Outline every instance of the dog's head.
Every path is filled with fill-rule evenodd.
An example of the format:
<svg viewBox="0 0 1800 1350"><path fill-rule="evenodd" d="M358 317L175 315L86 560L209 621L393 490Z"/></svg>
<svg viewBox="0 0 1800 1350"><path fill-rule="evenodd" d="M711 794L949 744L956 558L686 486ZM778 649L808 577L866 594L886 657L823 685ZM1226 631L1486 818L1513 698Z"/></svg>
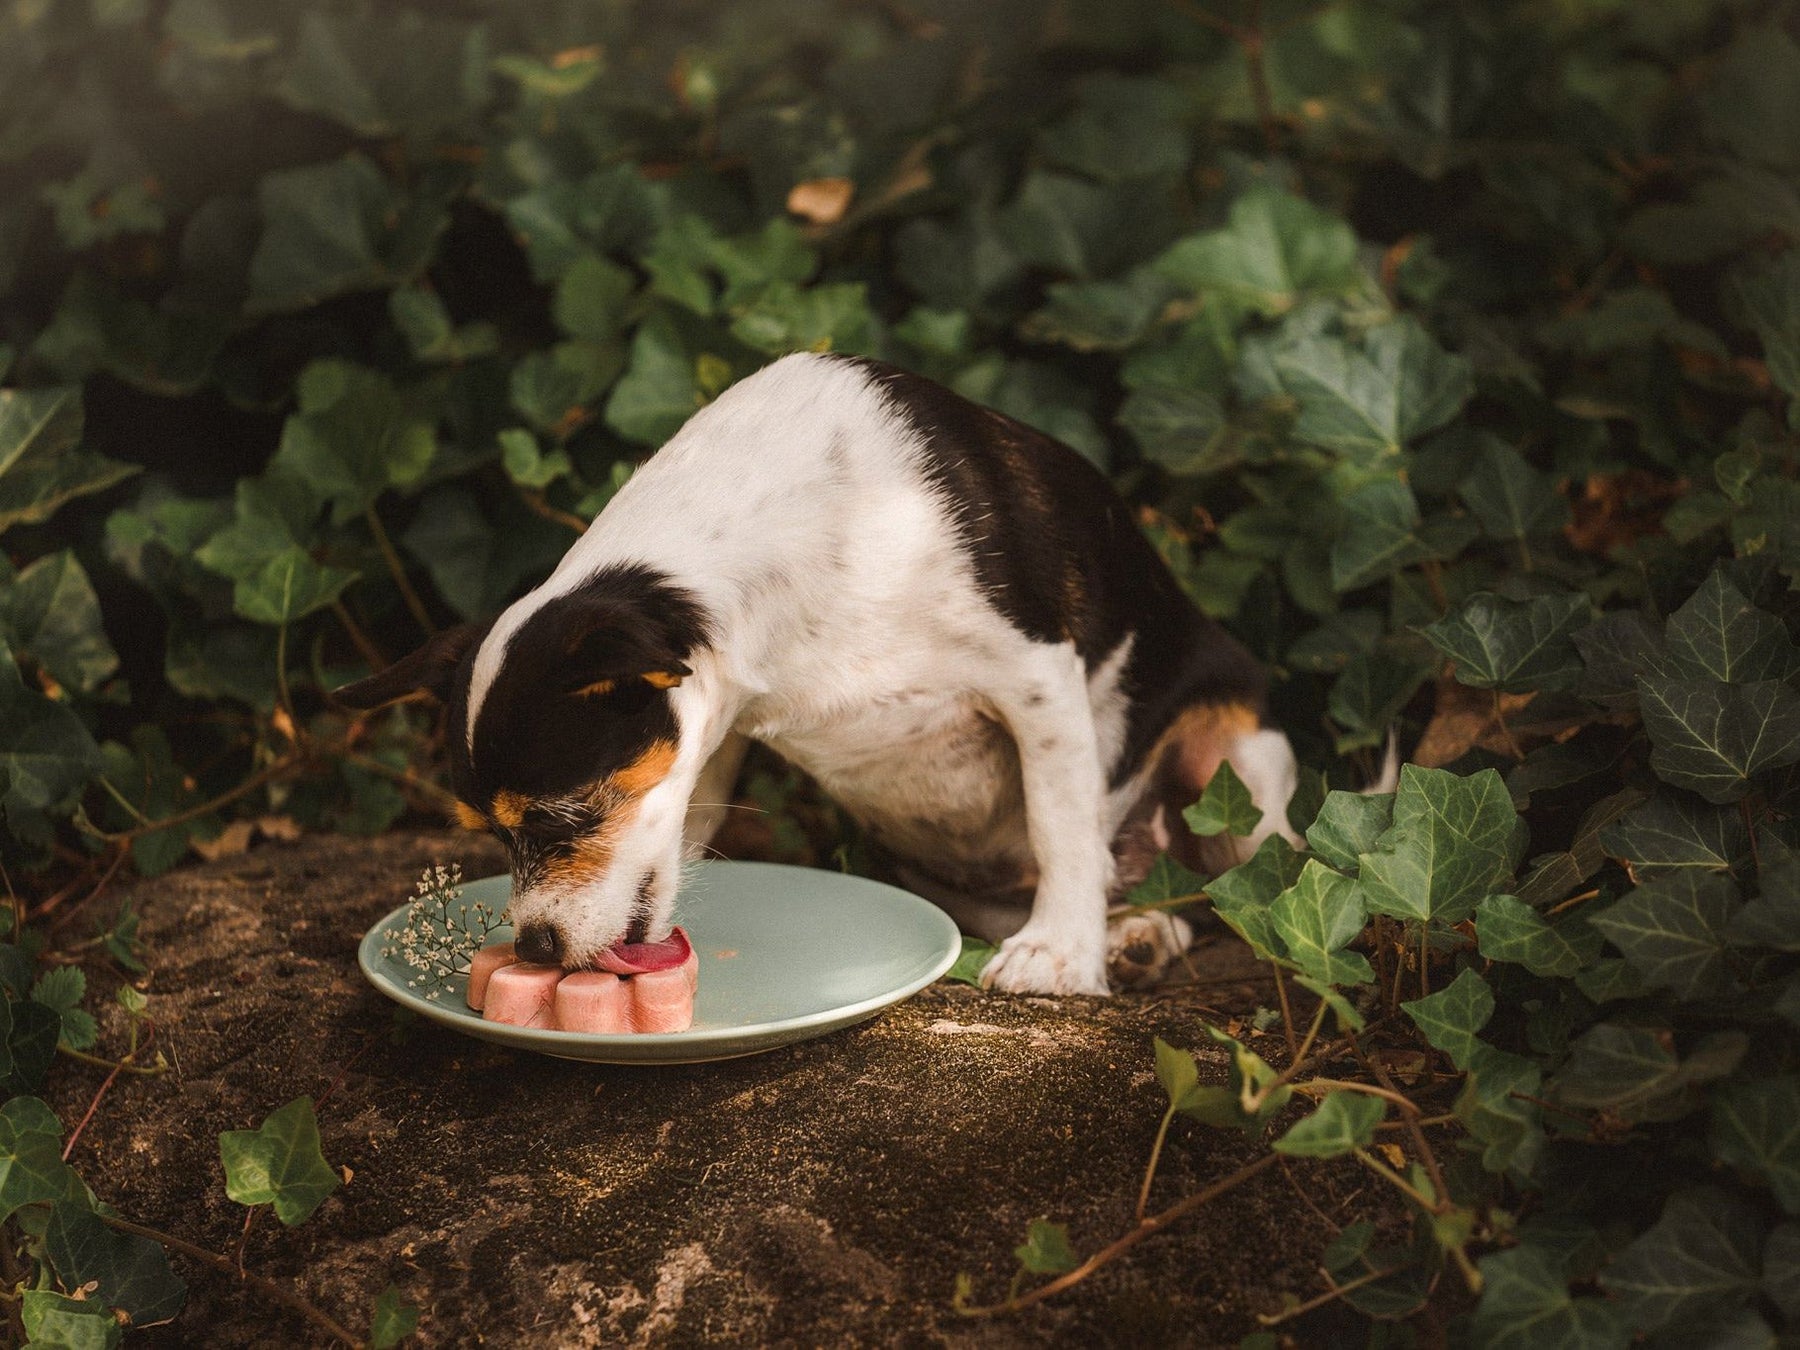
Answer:
<svg viewBox="0 0 1800 1350"><path fill-rule="evenodd" d="M491 830L509 849L513 873L512 916L520 957L579 968L615 942L661 939L669 929L682 854L682 828L693 775L677 771L681 741L682 682L692 674L689 659L706 638L705 616L688 593L644 569L608 569L576 588L545 598L526 596L490 626L468 626L442 634L387 670L336 692L337 700L353 708L370 708L424 691L445 702L451 778L461 824Z"/></svg>

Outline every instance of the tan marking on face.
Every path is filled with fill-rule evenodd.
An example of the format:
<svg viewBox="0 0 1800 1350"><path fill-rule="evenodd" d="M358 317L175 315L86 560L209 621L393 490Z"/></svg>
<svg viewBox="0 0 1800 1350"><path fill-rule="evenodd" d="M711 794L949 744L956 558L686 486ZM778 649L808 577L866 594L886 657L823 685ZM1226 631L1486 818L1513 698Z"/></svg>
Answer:
<svg viewBox="0 0 1800 1350"><path fill-rule="evenodd" d="M488 823L485 817L475 808L460 800L455 800L452 807L452 814L457 824L464 829L474 831L484 831L488 829Z"/></svg>
<svg viewBox="0 0 1800 1350"><path fill-rule="evenodd" d="M495 795L491 805L492 818L501 827L511 829L516 828L522 823L524 812L529 804L529 799L516 791L504 789Z"/></svg>
<svg viewBox="0 0 1800 1350"><path fill-rule="evenodd" d="M606 875L611 867L617 842L629 829L636 811L628 804L612 812L596 832L580 836L571 841L572 854L543 867L545 883L556 887L574 889L597 883Z"/></svg>
<svg viewBox="0 0 1800 1350"><path fill-rule="evenodd" d="M605 783L605 787L627 798L635 798L649 791L665 779L673 766L677 752L676 743L660 739L653 742L637 759L614 773Z"/></svg>
<svg viewBox="0 0 1800 1350"><path fill-rule="evenodd" d="M662 671L651 671L644 674L640 677L654 688L664 690L679 686L682 682L683 677L672 672Z"/></svg>
<svg viewBox="0 0 1800 1350"><path fill-rule="evenodd" d="M573 693L578 697L600 697L612 692L616 687L616 681L609 679L603 679L577 689Z"/></svg>

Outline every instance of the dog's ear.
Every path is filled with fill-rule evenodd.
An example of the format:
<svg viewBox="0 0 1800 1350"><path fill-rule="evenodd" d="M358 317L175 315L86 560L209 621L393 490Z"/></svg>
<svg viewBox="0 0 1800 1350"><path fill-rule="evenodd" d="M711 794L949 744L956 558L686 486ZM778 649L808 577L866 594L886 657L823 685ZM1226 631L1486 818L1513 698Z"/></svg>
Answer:
<svg viewBox="0 0 1800 1350"><path fill-rule="evenodd" d="M419 648L382 671L333 691L331 698L343 706L360 710L373 709L423 692L442 702L448 699L451 681L458 666L467 654L476 647L491 625L487 623L467 623L438 633Z"/></svg>
<svg viewBox="0 0 1800 1350"><path fill-rule="evenodd" d="M563 636L562 684L566 693L587 698L603 696L634 681L642 681L657 689L671 689L692 673L673 637L653 615L600 598L580 606L568 620Z"/></svg>

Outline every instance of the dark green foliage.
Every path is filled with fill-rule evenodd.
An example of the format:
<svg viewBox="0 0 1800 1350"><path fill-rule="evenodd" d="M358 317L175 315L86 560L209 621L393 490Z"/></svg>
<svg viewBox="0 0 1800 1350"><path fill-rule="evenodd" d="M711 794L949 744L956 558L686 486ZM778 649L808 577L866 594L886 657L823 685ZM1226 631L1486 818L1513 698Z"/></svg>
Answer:
<svg viewBox="0 0 1800 1350"><path fill-rule="evenodd" d="M1399 1241L1350 1226L1324 1260L1352 1308L1398 1318L1453 1281L1479 1296L1465 1329L1475 1345L1617 1345L1639 1330L1678 1344L1698 1325L1747 1340L1795 1333L1794 1030L1800 1026L1800 485L1800 132L1794 11L1773 1L1164 5L672 3L602 7L224 4L12 6L0 25L0 428L0 842L12 880L77 846L156 872L242 815L377 831L425 800L434 728L416 708L347 723L321 693L451 623L493 613L547 570L647 452L733 381L789 349L871 352L1066 439L1133 494L1182 583L1273 667L1272 709L1307 766L1290 817L1312 854L1271 837L1249 863L1207 883L1163 864L1132 900L1169 905L1205 886L1219 915L1331 1014L1433 1056L1471 1153ZM2 957L5 1085L33 1091L56 1049L92 1034L69 976L38 983L33 946ZM1264 1138L1294 1091L1267 1062L1227 1036L1231 1087L1201 1086L1158 1051L1172 1110ZM17 1097L0 1121L0 1199L73 1200L57 1125ZM238 1190L299 1212L326 1191L294 1125L284 1143L243 1143ZM46 1288L25 1294L24 1324L45 1340L113 1344L117 1324ZM1360 1148L1374 1108L1319 1092L1289 1151ZM1409 747L1430 722L1438 764L1408 768L1391 799L1327 791L1365 781L1395 725ZM1631 1150L1632 1204L1620 1211L1563 1179L1613 1150ZM1259 824L1234 778L1221 776L1192 815L1200 829L1241 834ZM1047 1274L1070 1256L1045 1223L1021 1258ZM98 941L123 966L145 960L125 914ZM370 1339L405 1334L405 1309L382 1303Z"/></svg>

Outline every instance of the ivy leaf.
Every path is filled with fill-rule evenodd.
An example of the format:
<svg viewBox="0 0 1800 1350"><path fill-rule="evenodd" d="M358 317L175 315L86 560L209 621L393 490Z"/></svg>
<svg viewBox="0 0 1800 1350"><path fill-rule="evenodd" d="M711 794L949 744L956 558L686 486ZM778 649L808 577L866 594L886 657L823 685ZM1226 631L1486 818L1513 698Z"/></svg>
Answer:
<svg viewBox="0 0 1800 1350"><path fill-rule="evenodd" d="M1416 321L1404 317L1371 330L1359 351L1344 339L1313 335L1276 347L1272 361L1282 387L1300 406L1293 433L1299 438L1366 463L1399 454L1410 441L1450 421L1474 391L1469 362L1445 352Z"/></svg>
<svg viewBox="0 0 1800 1350"><path fill-rule="evenodd" d="M99 1032L94 1017L79 1006L86 993L86 976L78 966L60 966L48 970L36 980L29 995L32 1001L50 1009L58 1015L61 1023L59 1042L71 1049L86 1050L93 1045Z"/></svg>
<svg viewBox="0 0 1800 1350"><path fill-rule="evenodd" d="M1647 1331L1678 1325L1691 1325L1754 1294L1760 1284L1758 1253L1763 1228L1753 1209L1717 1188L1703 1187L1676 1192L1667 1200L1660 1219L1599 1273L1599 1281L1618 1301L1624 1313L1638 1329Z"/></svg>
<svg viewBox="0 0 1800 1350"><path fill-rule="evenodd" d="M1132 905L1145 906L1161 905L1183 898L1196 898L1208 889L1207 879L1183 865L1167 852L1158 855L1145 877L1126 894L1126 902Z"/></svg>
<svg viewBox="0 0 1800 1350"><path fill-rule="evenodd" d="M334 521L340 524L368 510L385 489L416 484L430 466L438 450L433 420L379 372L339 359L312 362L297 379L298 411L286 420L272 467L295 477L332 505Z"/></svg>
<svg viewBox="0 0 1800 1350"><path fill-rule="evenodd" d="M1570 505L1556 490L1552 478L1532 467L1517 450L1494 436L1481 435L1474 468L1459 486L1458 493L1491 538L1513 540L1533 539L1557 533L1570 519Z"/></svg>
<svg viewBox="0 0 1800 1350"><path fill-rule="evenodd" d="M577 258L562 275L556 286L553 302L553 313L557 323L570 337L599 341L611 340L623 330L628 320L627 305L636 284L633 274L598 254L589 253Z"/></svg>
<svg viewBox="0 0 1800 1350"><path fill-rule="evenodd" d="M1362 587L1415 563L1455 555L1474 535L1474 525L1450 518L1425 528L1412 489L1397 478L1381 478L1351 493L1343 502L1344 522L1330 549L1331 586L1340 593Z"/></svg>
<svg viewBox="0 0 1800 1350"><path fill-rule="evenodd" d="M980 977L982 972L998 950L997 945L965 935L961 939L961 949L958 958L942 978L946 980L967 984L977 988L981 987Z"/></svg>
<svg viewBox="0 0 1800 1350"><path fill-rule="evenodd" d="M628 369L614 386L605 411L606 424L628 440L644 444L659 444L674 434L702 403L693 363L672 324L666 318L654 316L639 327L631 344Z"/></svg>
<svg viewBox="0 0 1800 1350"><path fill-rule="evenodd" d="M1633 1339L1630 1325L1617 1307L1600 1297L1574 1297L1560 1263L1538 1246L1524 1245L1483 1256L1478 1263L1483 1279L1482 1295L1469 1328L1473 1350L1624 1350Z"/></svg>
<svg viewBox="0 0 1800 1350"><path fill-rule="evenodd" d="M1350 1091L1334 1091L1327 1094L1314 1112L1300 1120L1272 1145L1275 1151L1290 1156L1329 1158L1339 1156L1367 1146L1373 1141L1377 1127L1386 1114L1386 1103L1376 1096Z"/></svg>
<svg viewBox="0 0 1800 1350"><path fill-rule="evenodd" d="M39 1090L54 1058L56 1046L63 1032L62 1017L53 1009L30 999L0 1001L0 1089L10 1093L31 1093Z"/></svg>
<svg viewBox="0 0 1800 1350"><path fill-rule="evenodd" d="M1665 631L1667 650L1686 678L1739 684L1788 679L1800 670L1800 655L1779 619L1755 607L1717 568L1702 585L1670 618Z"/></svg>
<svg viewBox="0 0 1800 1350"><path fill-rule="evenodd" d="M1429 663L1379 649L1352 656L1330 690L1326 707L1329 717L1343 731L1336 739L1336 749L1341 755L1355 749L1376 747L1385 744L1398 717L1418 688L1432 674Z"/></svg>
<svg viewBox="0 0 1800 1350"><path fill-rule="evenodd" d="M1727 922L1725 932L1731 946L1741 948L1766 948L1783 952L1800 952L1800 857L1791 854L1777 861L1765 862L1761 875L1761 894L1746 904Z"/></svg>
<svg viewBox="0 0 1800 1350"><path fill-rule="evenodd" d="M1184 810L1183 819L1191 831L1204 838L1226 833L1238 837L1246 837L1252 833L1263 818L1263 811L1255 805L1250 790L1238 776L1230 761L1222 761L1198 801Z"/></svg>
<svg viewBox="0 0 1800 1350"><path fill-rule="evenodd" d="M50 830L46 812L63 809L102 768L101 754L88 730L72 710L27 688L5 642L0 640L0 809L4 810L6 823L15 835L39 845L47 842Z"/></svg>
<svg viewBox="0 0 1800 1350"><path fill-rule="evenodd" d="M369 1340L370 1350L390 1350L415 1332L419 1323L420 1309L404 1301L397 1287L389 1284L377 1297L372 1313Z"/></svg>
<svg viewBox="0 0 1800 1350"><path fill-rule="evenodd" d="M71 1298L49 1290L26 1289L21 1296L20 1316L28 1338L27 1346L47 1350L115 1350L123 1344L124 1330L107 1309L95 1300Z"/></svg>
<svg viewBox="0 0 1800 1350"><path fill-rule="evenodd" d="M65 1289L78 1289L91 1283L98 1286L90 1296L102 1306L123 1314L138 1329L172 1321L185 1300L186 1284L171 1271L166 1252L158 1242L109 1228L86 1204L62 1199L53 1205L44 1235L45 1254Z"/></svg>
<svg viewBox="0 0 1800 1350"><path fill-rule="evenodd" d="M1687 1115L1697 1104L1697 1088L1728 1074L1740 1063L1749 1041L1741 1032L1719 1032L1700 1040L1684 1060L1677 1054L1673 1036L1666 1029L1601 1022L1585 1032L1571 1045L1569 1056L1550 1088L1563 1104L1609 1111L1628 1121L1665 1121Z"/></svg>
<svg viewBox="0 0 1800 1350"><path fill-rule="evenodd" d="M1749 852L1749 835L1739 811L1707 805L1685 794L1661 791L1600 831L1600 843L1613 856L1631 864L1636 875L1645 880L1673 870L1732 871Z"/></svg>
<svg viewBox="0 0 1800 1350"><path fill-rule="evenodd" d="M17 649L29 653L34 661L61 686L82 693L93 691L118 668L118 658L102 625L99 601L84 569L72 550L63 550L36 560L9 582L0 579L0 630Z"/></svg>
<svg viewBox="0 0 1800 1350"><path fill-rule="evenodd" d="M1793 398L1800 399L1800 257L1791 249L1763 266L1736 270L1729 280L1727 293L1737 310L1762 339L1771 380Z"/></svg>
<svg viewBox="0 0 1800 1350"><path fill-rule="evenodd" d="M372 160L355 151L337 160L273 172L261 179L257 194L265 228L249 267L252 312L292 311L351 290L374 288L391 279L382 257L390 219L399 206L398 193Z"/></svg>
<svg viewBox="0 0 1800 1350"><path fill-rule="evenodd" d="M1592 877L1605 862L1605 852L1599 840L1604 828L1641 799L1637 788L1628 787L1595 803L1583 813L1568 848L1537 859L1517 890L1518 899L1535 908L1548 906L1570 895L1578 885Z"/></svg>
<svg viewBox="0 0 1800 1350"><path fill-rule="evenodd" d="M1490 768L1463 779L1445 771L1404 764L1394 806L1393 825L1359 861L1369 910L1405 919L1431 919L1454 924L1468 918L1478 900L1498 890L1515 867L1523 845L1523 829L1502 778Z"/></svg>
<svg viewBox="0 0 1800 1350"><path fill-rule="evenodd" d="M274 92L292 108L331 119L362 138L403 137L416 141L447 138L464 127L487 99L488 52L484 27L424 15L408 8L391 11L375 8L345 15L309 9L302 14L288 67Z"/></svg>
<svg viewBox="0 0 1800 1350"><path fill-rule="evenodd" d="M1441 652L1456 663L1456 680L1467 686L1513 692L1572 688L1584 670L1570 636L1589 623L1592 610L1587 597L1581 594L1543 595L1518 603L1484 591L1471 596L1446 617L1419 630Z"/></svg>
<svg viewBox="0 0 1800 1350"><path fill-rule="evenodd" d="M1135 438L1148 458L1172 474L1194 476L1225 470L1237 462L1237 453L1227 442L1228 417L1217 395L1199 388L1171 388L1153 385L1130 392L1120 409L1116 420Z"/></svg>
<svg viewBox="0 0 1800 1350"><path fill-rule="evenodd" d="M1587 667L1581 692L1611 707L1636 706L1638 679L1641 675L1673 676L1677 669L1667 654L1659 628L1641 613L1627 611L1604 614L1572 638Z"/></svg>
<svg viewBox="0 0 1800 1350"><path fill-rule="evenodd" d="M220 1134L220 1152L230 1199L246 1205L272 1203L277 1216L287 1227L302 1223L342 1181L323 1157L311 1097L302 1096L268 1116L257 1130L226 1131Z"/></svg>
<svg viewBox="0 0 1800 1350"><path fill-rule="evenodd" d="M205 801L205 795L175 758L164 728L152 723L132 728L130 748L111 741L102 747L106 779L119 796L147 820L154 821L171 818ZM136 836L131 845L133 864L143 876L160 875L183 858L193 837L209 838L222 827L218 815L208 812L197 817ZM121 824L137 822L128 813L120 812ZM127 968L143 969L125 960ZM120 951L109 944L116 958Z"/></svg>
<svg viewBox="0 0 1800 1350"><path fill-rule="evenodd" d="M1800 697L1782 681L1774 680L1745 685L1729 685L1713 680L1691 681L1640 675L1637 681L1645 729L1653 742L1652 766L1663 781L1695 791L1717 805L1741 799L1750 789L1752 775L1800 761Z"/></svg>
<svg viewBox="0 0 1800 1350"><path fill-rule="evenodd" d="M1292 308L1303 291L1346 292L1358 285L1355 236L1346 223L1303 200L1272 187L1258 185L1240 195L1232 205L1225 228L1192 236L1175 244L1155 263L1155 271L1193 295L1218 295L1265 317L1274 317Z"/></svg>
<svg viewBox="0 0 1800 1350"><path fill-rule="evenodd" d="M41 389L0 389L0 533L16 524L41 524L72 498L103 490L140 471L139 467L112 460L80 448L84 420L80 389L76 385Z"/></svg>
<svg viewBox="0 0 1800 1350"><path fill-rule="evenodd" d="M560 439L584 418L586 406L599 397L618 378L625 359L619 343L572 340L527 354L514 365L508 385L513 408L539 430Z"/></svg>
<svg viewBox="0 0 1800 1350"><path fill-rule="evenodd" d="M1346 871L1355 871L1362 854L1372 849L1379 837L1391 827L1395 794L1368 794L1335 790L1328 793L1315 819L1305 833L1309 848L1333 866Z"/></svg>
<svg viewBox="0 0 1800 1350"><path fill-rule="evenodd" d="M1269 912L1271 903L1298 879L1306 862L1280 834L1270 835L1249 859L1212 880L1205 888L1218 916L1247 942L1259 960L1280 959L1286 949L1275 931Z"/></svg>
<svg viewBox="0 0 1800 1350"><path fill-rule="evenodd" d="M1552 926L1535 910L1510 894L1485 897L1476 907L1475 919L1479 953L1490 960L1521 964L1533 974L1542 977L1568 977L1589 964L1599 954L1599 936L1586 928L1576 929L1581 941L1569 937L1570 924Z"/></svg>
<svg viewBox="0 0 1800 1350"><path fill-rule="evenodd" d="M1717 1157L1726 1164L1744 1169L1769 1185L1778 1204L1790 1215L1800 1213L1800 1076L1789 1074L1750 1081L1727 1083L1713 1092L1710 1109L1710 1141Z"/></svg>
<svg viewBox="0 0 1800 1350"><path fill-rule="evenodd" d="M732 336L749 348L773 356L799 351L873 352L875 345L874 319L863 283L825 283L804 287L784 281L770 284L745 303L733 306Z"/></svg>
<svg viewBox="0 0 1800 1350"><path fill-rule="evenodd" d="M1032 341L1061 343L1078 351L1113 350L1133 347L1143 338L1171 295L1170 283L1152 271L1140 270L1120 280L1061 282L1051 284L1045 289L1046 304L1022 323L1021 332Z"/></svg>
<svg viewBox="0 0 1800 1350"><path fill-rule="evenodd" d="M1033 1274L1058 1275L1074 1269L1079 1263L1069 1244L1066 1226L1040 1219L1030 1222L1026 1242L1015 1249L1015 1255L1025 1270Z"/></svg>
<svg viewBox="0 0 1800 1350"><path fill-rule="evenodd" d="M1269 919L1290 960L1301 972L1323 983L1333 985L1357 985L1373 980L1373 971L1362 954L1340 950L1361 932L1368 920L1360 885L1354 880L1335 871L1316 860L1307 860L1297 881L1269 906Z"/></svg>
<svg viewBox="0 0 1800 1350"><path fill-rule="evenodd" d="M1156 1076L1168 1097L1171 1107L1178 1111L1184 1111L1195 1105L1205 1088L1199 1083L1197 1063L1192 1053L1171 1046L1158 1037L1153 1040Z"/></svg>
<svg viewBox="0 0 1800 1350"><path fill-rule="evenodd" d="M1682 999L1696 999L1724 992L1732 983L1726 967L1726 927L1740 906L1738 886L1730 877L1687 870L1646 882L1589 920L1652 986L1666 988Z"/></svg>
<svg viewBox="0 0 1800 1350"><path fill-rule="evenodd" d="M1527 1099L1540 1095L1543 1072L1533 1060L1476 1041L1469 1058L1467 1083L1456 1104L1457 1114L1482 1149L1482 1165L1488 1172L1521 1178L1531 1173L1543 1148L1542 1107Z"/></svg>
<svg viewBox="0 0 1800 1350"><path fill-rule="evenodd" d="M287 625L330 605L358 575L352 571L314 562L305 550L295 545L270 558L257 572L236 581L233 591L234 610L250 621L272 625Z"/></svg>
<svg viewBox="0 0 1800 1350"><path fill-rule="evenodd" d="M1458 1069L1468 1069L1478 1044L1477 1035L1491 1017L1495 1008L1494 996L1484 980L1471 969L1464 968L1449 985L1433 994L1400 1005L1433 1047L1445 1053Z"/></svg>
<svg viewBox="0 0 1800 1350"><path fill-rule="evenodd" d="M1209 1024L1206 1028L1209 1038L1229 1051L1229 1078L1241 1125L1247 1132L1255 1133L1291 1099L1291 1085L1277 1083L1279 1075L1268 1063L1235 1038ZM1188 1114L1196 1114L1191 1107Z"/></svg>
<svg viewBox="0 0 1800 1350"><path fill-rule="evenodd" d="M41 1100L30 1096L14 1096L0 1107L0 1221L11 1217L22 1205L48 1202L81 1193L81 1183L61 1157L62 1124Z"/></svg>

